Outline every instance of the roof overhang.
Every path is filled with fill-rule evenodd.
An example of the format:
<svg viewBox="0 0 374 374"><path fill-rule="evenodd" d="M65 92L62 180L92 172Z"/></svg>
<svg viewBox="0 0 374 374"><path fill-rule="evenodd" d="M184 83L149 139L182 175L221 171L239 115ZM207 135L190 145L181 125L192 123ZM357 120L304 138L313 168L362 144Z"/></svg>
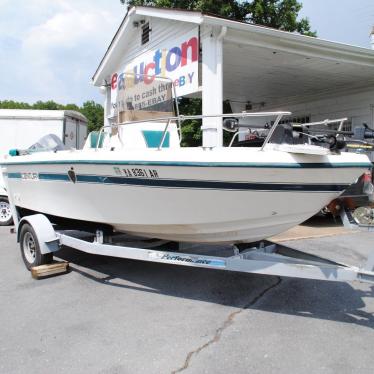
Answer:
<svg viewBox="0 0 374 374"><path fill-rule="evenodd" d="M360 64L374 66L374 51L370 49L345 44L316 38L257 25L225 19L209 15L203 15L203 23L216 26L226 26L229 31L232 30L225 38L225 42L243 43L270 48L274 48L289 51L299 51L302 53L317 56L329 57L343 61L354 62Z"/></svg>
<svg viewBox="0 0 374 374"><path fill-rule="evenodd" d="M247 31L237 27L228 29L223 46L223 99L234 99L261 103L265 102L271 106L308 100L331 94L341 94L374 87L374 52L371 50L283 32L273 33L274 30L257 30L249 35Z"/></svg>

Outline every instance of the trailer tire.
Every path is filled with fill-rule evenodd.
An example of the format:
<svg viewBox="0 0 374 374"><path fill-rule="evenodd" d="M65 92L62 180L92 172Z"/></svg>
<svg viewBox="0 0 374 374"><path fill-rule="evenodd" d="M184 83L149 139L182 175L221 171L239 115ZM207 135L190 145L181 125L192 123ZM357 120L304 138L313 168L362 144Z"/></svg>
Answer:
<svg viewBox="0 0 374 374"><path fill-rule="evenodd" d="M21 227L20 235L19 238L22 257L26 267L29 271L33 267L45 264L51 263L53 259L53 253L41 254L40 247L37 236L34 230L30 224L26 223Z"/></svg>
<svg viewBox="0 0 374 374"><path fill-rule="evenodd" d="M13 219L8 198L5 196L0 196L0 226L8 226L13 224Z"/></svg>

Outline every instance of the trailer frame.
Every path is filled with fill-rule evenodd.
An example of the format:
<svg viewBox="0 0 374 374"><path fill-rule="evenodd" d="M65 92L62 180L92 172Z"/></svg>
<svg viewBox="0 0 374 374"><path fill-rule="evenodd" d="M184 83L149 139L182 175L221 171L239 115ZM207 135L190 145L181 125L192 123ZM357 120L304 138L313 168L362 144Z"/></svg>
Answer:
<svg viewBox="0 0 374 374"><path fill-rule="evenodd" d="M62 227L55 227L44 214L35 214L22 218L16 226L18 243L23 241L20 236L21 228L27 223L33 230L42 256L57 252L63 245L89 254L100 255L136 260L192 267L287 277L333 281L356 281L374 283L374 251L369 257L366 263L362 268L345 264L303 252L284 245L264 240L256 243L245 243L227 246L225 256L211 254L218 249L214 245L168 242L163 240L138 237L121 233L113 233L109 235L98 229L95 233L78 230L67 230Z"/></svg>

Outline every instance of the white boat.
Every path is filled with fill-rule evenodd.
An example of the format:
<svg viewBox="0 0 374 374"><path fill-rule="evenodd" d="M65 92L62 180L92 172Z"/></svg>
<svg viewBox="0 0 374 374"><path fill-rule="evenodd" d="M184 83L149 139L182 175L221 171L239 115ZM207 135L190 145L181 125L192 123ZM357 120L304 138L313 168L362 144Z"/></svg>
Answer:
<svg viewBox="0 0 374 374"><path fill-rule="evenodd" d="M262 148L244 148L218 147L210 149L180 147L180 142L178 121L187 117L169 116L165 121L161 118L150 120L129 120L123 112L118 117L117 123L110 126L116 130L101 143L102 137L97 142L91 133L84 150L68 150L53 152L38 152L8 158L1 163L12 201L21 215L25 212L39 212L52 217L109 225L115 231L147 237L186 242L225 243L255 242L282 232L308 219L337 197L372 165L365 155L335 152L313 145L299 145L283 147L276 147L270 143L275 130L285 112L229 114L230 117L248 117L274 116L276 120Z"/></svg>

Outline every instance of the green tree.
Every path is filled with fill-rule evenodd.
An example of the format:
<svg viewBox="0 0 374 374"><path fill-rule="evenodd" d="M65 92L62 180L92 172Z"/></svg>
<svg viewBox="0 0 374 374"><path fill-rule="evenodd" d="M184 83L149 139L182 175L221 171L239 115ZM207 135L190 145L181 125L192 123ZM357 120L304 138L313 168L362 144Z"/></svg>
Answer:
<svg viewBox="0 0 374 374"><path fill-rule="evenodd" d="M201 120L187 120L182 123L182 141L181 145L188 147L200 146L202 142ZM202 112L202 100L198 98L192 98L194 99L180 97L178 100L178 103L180 114L187 115L200 115ZM224 145L228 145L230 142L233 135L234 134L223 131L223 141ZM232 113L231 107L228 101L223 101L223 113Z"/></svg>
<svg viewBox="0 0 374 374"><path fill-rule="evenodd" d="M32 107L30 104L22 102L16 102L12 100L3 100L5 101L0 101L0 109L31 109Z"/></svg>
<svg viewBox="0 0 374 374"><path fill-rule="evenodd" d="M311 32L311 27L307 18L298 19L298 15L303 5L296 0L254 0L247 4L248 15L247 15L246 20L256 24L263 25L282 30L292 32L298 32L298 33L310 36L316 36L316 32Z"/></svg>
<svg viewBox="0 0 374 374"><path fill-rule="evenodd" d="M220 0L129 0L119 0L124 4L131 6L152 6L166 8L178 8L190 10L197 10L233 19L257 24L292 32L296 32L310 36L316 36L316 33L311 31L311 27L307 18L298 19L299 12L302 8L302 4L296 0L256 0L248 1L228 0L226 1Z"/></svg>
<svg viewBox="0 0 374 374"><path fill-rule="evenodd" d="M88 118L88 131L98 130L99 129L103 126L104 114L104 109L100 104L96 103L93 101L85 101L79 111Z"/></svg>
<svg viewBox="0 0 374 374"><path fill-rule="evenodd" d="M55 102L51 100L45 102L41 101L37 101L37 102L33 104L32 109L47 110L60 110L64 109L64 106Z"/></svg>
<svg viewBox="0 0 374 374"><path fill-rule="evenodd" d="M187 120L182 123L182 146L187 146L192 147L201 145L202 141L201 120ZM193 99L186 98L180 97L178 103L180 114L187 115L200 115L202 111L202 100L197 98Z"/></svg>
<svg viewBox="0 0 374 374"><path fill-rule="evenodd" d="M184 0L128 0L130 1L121 0L122 3L131 6L151 6L163 8L175 8L191 10L197 10L239 20L244 20L247 14L247 10L246 7L249 3L232 0L192 0L188 1Z"/></svg>
<svg viewBox="0 0 374 374"><path fill-rule="evenodd" d="M64 110L69 110L76 111L80 112L81 111L80 107L75 104L71 103L72 104L67 104L64 106Z"/></svg>

